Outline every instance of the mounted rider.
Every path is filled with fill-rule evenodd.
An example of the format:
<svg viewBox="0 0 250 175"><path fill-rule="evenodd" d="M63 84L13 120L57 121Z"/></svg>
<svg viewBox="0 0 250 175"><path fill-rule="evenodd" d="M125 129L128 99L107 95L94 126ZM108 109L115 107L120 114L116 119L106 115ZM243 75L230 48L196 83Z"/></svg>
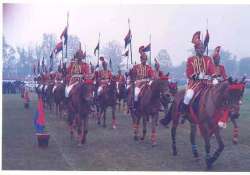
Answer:
<svg viewBox="0 0 250 175"><path fill-rule="evenodd" d="M81 44L77 52L75 53L74 58L71 62L67 69L67 73L69 80L68 86L66 86L65 93L66 97L68 97L70 92L73 87L85 78L86 74L90 73L89 72L89 65L81 60L85 58L85 56L81 49Z"/></svg>
<svg viewBox="0 0 250 175"><path fill-rule="evenodd" d="M155 63L154 65L155 71L154 69L155 74L154 75L156 79L158 79L164 75L162 71L160 69L160 64L158 60L157 59L157 58L154 59Z"/></svg>
<svg viewBox="0 0 250 175"><path fill-rule="evenodd" d="M219 81L223 81L227 79L228 78L224 67L221 63L220 65L220 52L221 46L217 46L215 49L212 58L213 56L213 59L215 67L215 71L216 77Z"/></svg>
<svg viewBox="0 0 250 175"><path fill-rule="evenodd" d="M100 60L102 63L102 68L104 69L97 71L96 77L97 85L98 83L97 96L98 96L102 93L104 88L109 84L111 79L112 79L112 73L109 69L108 71L107 63L102 55L100 58Z"/></svg>
<svg viewBox="0 0 250 175"><path fill-rule="evenodd" d="M147 56L144 51L144 46L140 46L142 47L139 47L140 59L141 63L139 64L134 65L132 69L130 75L131 73L130 77L132 84L132 88L130 91L132 90L133 95L134 99L130 99L129 102L133 102L137 103L138 102L138 98L141 91L146 85L150 84L150 79L151 81L154 77L154 72L151 66L147 64ZM129 87L128 87L129 89L131 88ZM132 98L132 96L130 97ZM131 105L133 105L132 103Z"/></svg>
<svg viewBox="0 0 250 175"><path fill-rule="evenodd" d="M223 65L221 64L220 63L220 52L221 46L217 46L214 51L213 55L212 55L215 67L215 71L216 77L219 81L220 82L221 82L227 79L229 77L227 77L225 69ZM229 114L229 109L225 108L222 108L224 109L220 109L222 110L218 112L219 118L218 125L223 128L226 128L226 124L228 120Z"/></svg>
<svg viewBox="0 0 250 175"><path fill-rule="evenodd" d="M204 88L204 85L208 85L211 84L211 80L214 85L218 83L218 80L214 78L216 77L214 64L213 63L211 57L203 55L205 51L206 46L204 45L200 39L200 30L193 35L192 42L194 45L194 47L196 55L194 56L189 57L186 64L186 74L188 79L188 83L185 94L183 103L181 105L181 111L184 115L188 110L188 107L190 102L193 98L200 90Z"/></svg>

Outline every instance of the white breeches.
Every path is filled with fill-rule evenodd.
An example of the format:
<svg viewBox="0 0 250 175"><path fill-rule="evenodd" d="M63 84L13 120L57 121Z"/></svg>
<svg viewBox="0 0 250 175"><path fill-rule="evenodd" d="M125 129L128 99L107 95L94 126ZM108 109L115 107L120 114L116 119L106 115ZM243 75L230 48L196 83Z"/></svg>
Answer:
<svg viewBox="0 0 250 175"><path fill-rule="evenodd" d="M194 93L194 90L192 89L187 89L185 93L184 100L184 104L188 105L193 97Z"/></svg>

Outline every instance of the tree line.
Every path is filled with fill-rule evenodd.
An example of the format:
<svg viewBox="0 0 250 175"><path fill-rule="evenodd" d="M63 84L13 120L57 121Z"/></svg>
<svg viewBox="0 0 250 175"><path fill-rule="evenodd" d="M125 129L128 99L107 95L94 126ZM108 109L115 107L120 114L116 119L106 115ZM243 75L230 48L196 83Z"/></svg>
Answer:
<svg viewBox="0 0 250 175"><path fill-rule="evenodd" d="M42 62L43 56L44 58L45 64L48 68L52 63L52 70L56 71L63 53L59 53L52 61L49 56L55 47L57 38L55 34L43 34L41 42L31 46L25 47L17 46L19 47L14 47L8 44L4 36L3 37L3 79L15 79L19 78L23 79L28 76L33 74L33 65L37 65L38 61ZM120 68L124 73L127 69L127 58L123 56L123 48L121 44L117 41L113 40L103 44L101 48L100 52L106 59L109 64L109 68L116 73ZM250 78L250 70L248 67L250 64L250 57L241 58L239 59L229 51L225 50L221 50L221 63L225 66L227 74L234 77L246 75ZM168 49L161 49L156 56L161 66L161 69L166 73L170 73L172 77L178 80L185 80L185 69L186 65L184 61L180 65L176 66L173 65L171 60L175 58L171 58L167 50ZM68 42L68 57L63 60L69 62L69 59L73 57L74 54L79 47L80 40L77 36L69 35ZM89 63L93 65L97 64L97 58L91 53L87 53L86 60ZM209 55L212 55L213 50L209 50ZM154 58L152 58L152 66L154 66ZM84 46L82 43L82 50L85 51ZM193 50L189 50L189 52L193 52Z"/></svg>

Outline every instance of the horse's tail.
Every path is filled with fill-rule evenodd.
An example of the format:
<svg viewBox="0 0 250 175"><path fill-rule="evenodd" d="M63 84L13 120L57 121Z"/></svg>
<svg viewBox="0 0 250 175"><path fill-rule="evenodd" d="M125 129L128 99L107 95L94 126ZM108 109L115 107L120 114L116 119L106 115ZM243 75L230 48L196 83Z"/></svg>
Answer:
<svg viewBox="0 0 250 175"><path fill-rule="evenodd" d="M170 123L172 119L172 115L171 115L173 111L174 107L173 109L174 104L171 104L170 108L167 113L166 113L164 118L160 120L161 124L165 126L169 125L169 123Z"/></svg>

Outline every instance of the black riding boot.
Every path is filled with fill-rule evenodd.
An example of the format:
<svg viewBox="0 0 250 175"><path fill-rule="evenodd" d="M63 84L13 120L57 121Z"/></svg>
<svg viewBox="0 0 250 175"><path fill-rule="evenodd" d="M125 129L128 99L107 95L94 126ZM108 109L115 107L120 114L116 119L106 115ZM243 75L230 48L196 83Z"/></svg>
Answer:
<svg viewBox="0 0 250 175"><path fill-rule="evenodd" d="M187 118L188 109L188 105L186 105L186 104L182 102L180 106L180 110L182 118L181 123L182 124L184 124Z"/></svg>

